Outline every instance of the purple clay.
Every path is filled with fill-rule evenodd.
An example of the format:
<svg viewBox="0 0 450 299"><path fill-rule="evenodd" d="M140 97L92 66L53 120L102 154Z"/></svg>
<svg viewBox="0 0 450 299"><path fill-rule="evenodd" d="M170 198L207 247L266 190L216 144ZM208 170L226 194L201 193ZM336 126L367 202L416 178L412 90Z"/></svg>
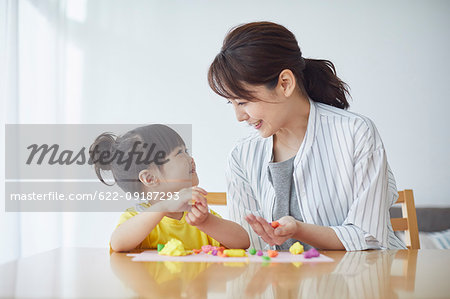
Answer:
<svg viewBox="0 0 450 299"><path fill-rule="evenodd" d="M257 254L258 256L262 256L263 254L262 250L258 250Z"/></svg>
<svg viewBox="0 0 450 299"><path fill-rule="evenodd" d="M318 251L314 248L311 248L311 249L307 251L304 253L304 257L307 258L319 257L320 255Z"/></svg>
<svg viewBox="0 0 450 299"><path fill-rule="evenodd" d="M218 251L215 249L213 250L212 251L212 255L216 256Z"/></svg>

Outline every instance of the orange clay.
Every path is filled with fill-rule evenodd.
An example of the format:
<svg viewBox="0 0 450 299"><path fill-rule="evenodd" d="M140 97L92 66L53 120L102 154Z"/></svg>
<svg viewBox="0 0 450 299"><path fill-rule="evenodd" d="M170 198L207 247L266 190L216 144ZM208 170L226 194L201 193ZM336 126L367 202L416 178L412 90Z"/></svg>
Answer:
<svg viewBox="0 0 450 299"><path fill-rule="evenodd" d="M275 250L268 250L267 253L269 257L274 258L272 257L276 257L278 256L278 252Z"/></svg>
<svg viewBox="0 0 450 299"><path fill-rule="evenodd" d="M273 221L272 223L271 221L271 226L274 228L276 228L282 225L277 221Z"/></svg>
<svg viewBox="0 0 450 299"><path fill-rule="evenodd" d="M203 251L200 249L194 249L192 250L194 254L198 254Z"/></svg>

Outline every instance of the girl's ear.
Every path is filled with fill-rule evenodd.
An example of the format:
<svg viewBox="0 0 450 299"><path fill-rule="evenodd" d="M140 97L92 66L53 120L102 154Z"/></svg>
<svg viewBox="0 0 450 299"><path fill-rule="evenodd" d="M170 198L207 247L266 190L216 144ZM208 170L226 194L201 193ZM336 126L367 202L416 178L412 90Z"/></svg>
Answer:
<svg viewBox="0 0 450 299"><path fill-rule="evenodd" d="M156 171L151 172L151 171L147 169L143 169L139 174L139 179L145 186L150 187L155 187L159 185L160 184L160 180L159 177L156 173Z"/></svg>
<svg viewBox="0 0 450 299"><path fill-rule="evenodd" d="M280 74L277 86L277 90L278 90L286 97L287 97L291 96L295 89L296 85L296 79L294 75L291 70L287 69L284 69Z"/></svg>

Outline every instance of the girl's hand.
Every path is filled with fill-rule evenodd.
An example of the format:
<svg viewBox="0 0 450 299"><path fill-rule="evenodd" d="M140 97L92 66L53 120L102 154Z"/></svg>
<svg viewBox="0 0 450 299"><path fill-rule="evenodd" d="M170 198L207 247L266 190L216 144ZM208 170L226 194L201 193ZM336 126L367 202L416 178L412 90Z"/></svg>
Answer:
<svg viewBox="0 0 450 299"><path fill-rule="evenodd" d="M298 230L297 222L293 217L289 216L284 216L278 220L280 226L275 229L262 217L256 216L250 214L245 217L246 221L250 224L253 230L267 243L271 246L276 245L281 245L287 240L294 237Z"/></svg>
<svg viewBox="0 0 450 299"><path fill-rule="evenodd" d="M191 208L190 212L187 213L185 217L187 223L193 226L199 226L205 222L208 218L210 214L208 210L208 205L207 207L206 199L203 200L205 201L197 201Z"/></svg>
<svg viewBox="0 0 450 299"><path fill-rule="evenodd" d="M193 202L190 202L191 207L189 212L187 213L185 218L187 223L191 225L196 226L200 225L205 222L209 215L207 201L204 195L207 195L207 192L203 189L199 187L192 187L192 198Z"/></svg>
<svg viewBox="0 0 450 299"><path fill-rule="evenodd" d="M191 206L196 202L203 202L206 206L206 198L203 196L207 194L205 190L199 187L191 187L185 188L180 190L178 194L178 199L174 199L162 201L160 201L156 204L154 206L152 210L156 211L169 212L178 212L187 211L191 210Z"/></svg>

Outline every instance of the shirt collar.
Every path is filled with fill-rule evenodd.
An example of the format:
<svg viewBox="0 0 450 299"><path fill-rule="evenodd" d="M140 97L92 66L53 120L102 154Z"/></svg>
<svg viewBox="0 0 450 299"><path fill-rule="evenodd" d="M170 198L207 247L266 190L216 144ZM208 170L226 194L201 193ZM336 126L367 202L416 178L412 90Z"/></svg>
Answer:
<svg viewBox="0 0 450 299"><path fill-rule="evenodd" d="M312 146L315 136L316 124L317 114L317 110L316 103L308 97L308 98L310 104L310 108L307 127L303 142L302 142L294 160L294 167L296 167L301 160L305 152L308 152ZM268 138L268 144L266 157L265 162L268 168L268 163L272 160L273 146L273 135Z"/></svg>

